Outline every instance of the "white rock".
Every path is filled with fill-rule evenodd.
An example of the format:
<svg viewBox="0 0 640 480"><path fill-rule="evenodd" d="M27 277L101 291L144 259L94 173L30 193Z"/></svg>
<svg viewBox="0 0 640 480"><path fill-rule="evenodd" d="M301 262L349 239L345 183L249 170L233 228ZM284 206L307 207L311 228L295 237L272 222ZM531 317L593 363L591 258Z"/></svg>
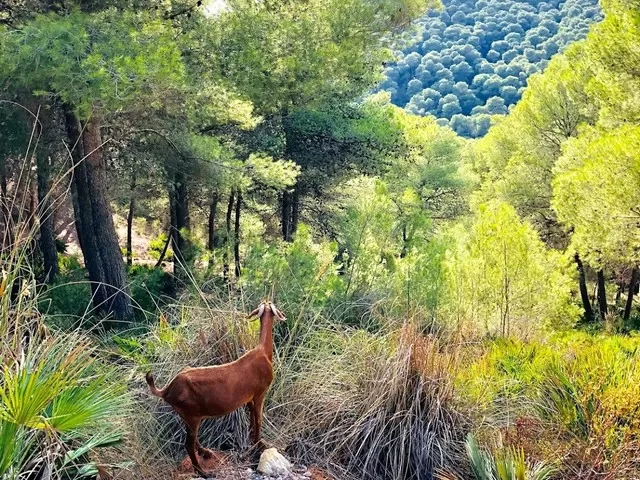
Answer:
<svg viewBox="0 0 640 480"><path fill-rule="evenodd" d="M290 462L274 448L267 449L261 454L257 471L265 475L271 476L288 475L291 471L292 466Z"/></svg>

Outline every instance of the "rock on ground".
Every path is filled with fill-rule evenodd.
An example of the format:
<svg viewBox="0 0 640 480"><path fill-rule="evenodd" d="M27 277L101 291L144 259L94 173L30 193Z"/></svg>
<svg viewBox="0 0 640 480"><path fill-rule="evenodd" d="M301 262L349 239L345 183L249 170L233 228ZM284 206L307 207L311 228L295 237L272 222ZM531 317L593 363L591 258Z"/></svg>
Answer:
<svg viewBox="0 0 640 480"><path fill-rule="evenodd" d="M205 458L198 456L200 463L204 470L217 480L333 480L333 478L325 472L313 466L308 468L302 465L293 465L275 449L268 449L259 457L264 467L249 464L238 461L234 455L219 451L213 451L211 456ZM199 478L194 472L191 462L187 455L172 475L173 480L195 480ZM268 465L288 466L287 472L276 473L276 470L270 470L267 474L267 467L263 464L268 461ZM270 450L275 451L264 455Z"/></svg>
<svg viewBox="0 0 640 480"><path fill-rule="evenodd" d="M283 455L278 452L276 448L268 448L261 454L257 470L261 474L273 477L286 476L292 473L292 465Z"/></svg>

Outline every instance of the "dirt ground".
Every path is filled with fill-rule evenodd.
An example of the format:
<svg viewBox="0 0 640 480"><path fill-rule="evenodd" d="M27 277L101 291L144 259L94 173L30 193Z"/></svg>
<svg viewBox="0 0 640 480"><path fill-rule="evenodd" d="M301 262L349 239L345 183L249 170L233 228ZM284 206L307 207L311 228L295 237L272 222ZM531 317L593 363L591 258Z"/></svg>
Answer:
<svg viewBox="0 0 640 480"><path fill-rule="evenodd" d="M270 477L262 475L256 471L257 463L249 461L245 462L239 461L231 455L227 453L215 450L210 458L198 457L202 467L207 472L212 472L212 478L219 480L265 480L269 479L292 480L336 480L334 477L314 466L309 466L295 465L291 474L277 477ZM199 477L194 472L191 461L187 455L183 460L175 471L172 476L173 480L191 480Z"/></svg>

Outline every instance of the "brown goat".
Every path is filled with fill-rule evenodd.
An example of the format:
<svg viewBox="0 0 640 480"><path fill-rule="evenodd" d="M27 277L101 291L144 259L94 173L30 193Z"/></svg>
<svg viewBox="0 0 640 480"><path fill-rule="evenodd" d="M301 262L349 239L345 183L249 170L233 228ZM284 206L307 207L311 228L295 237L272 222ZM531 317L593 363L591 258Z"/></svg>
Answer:
<svg viewBox="0 0 640 480"><path fill-rule="evenodd" d="M273 379L272 361L273 357L273 342L272 329L274 320L285 320L284 316L272 302L263 302L247 318L256 317L260 320L260 335L258 345L233 362L221 365L185 369L178 373L164 389L157 389L151 372L147 373L146 380L152 393L167 402L185 422L187 433L185 446L196 472L205 476L195 452L205 458L209 457L213 452L202 447L197 439L199 426L203 419L222 416L230 413L245 405L249 406L252 440L255 445L260 443L260 432L262 420L262 411L264 399Z"/></svg>

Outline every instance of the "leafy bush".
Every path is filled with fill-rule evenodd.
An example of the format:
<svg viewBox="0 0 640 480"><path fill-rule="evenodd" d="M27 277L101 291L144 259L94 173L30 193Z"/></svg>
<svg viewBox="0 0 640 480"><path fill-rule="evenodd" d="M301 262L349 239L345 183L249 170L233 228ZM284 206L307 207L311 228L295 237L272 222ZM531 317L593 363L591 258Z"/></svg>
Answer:
<svg viewBox="0 0 640 480"><path fill-rule="evenodd" d="M174 283L169 274L161 269L138 265L129 268L128 274L130 281L130 292L134 305L144 312L156 312L163 298L170 297L174 294Z"/></svg>
<svg viewBox="0 0 640 480"><path fill-rule="evenodd" d="M471 364L469 368L460 370L460 388L468 397L468 402L480 409L478 414L487 417L492 425L508 425L505 431L517 445L526 447L527 453L557 462L564 478L598 478L602 475L624 478L637 469L636 459L639 452L640 418L640 340L635 337L604 337L577 333L550 339L547 345L534 342L502 341L491 343L485 353Z"/></svg>
<svg viewBox="0 0 640 480"><path fill-rule="evenodd" d="M2 403L0 410L0 477L8 479L16 479L35 472L55 472L71 478L98 474L98 465L86 457L87 452L119 443L124 432L121 420L126 412L127 401L123 384L113 381L121 377L116 368L103 365L95 356L96 349L77 334L58 334L51 338L37 338L38 342L31 343L23 361L6 363L0 381L0 396Z"/></svg>
<svg viewBox="0 0 640 480"><path fill-rule="evenodd" d="M466 451L476 480L550 480L557 471L554 467L539 463L531 465L526 462L524 449L504 448L490 452L480 447L474 437L470 434L467 439L466 446ZM441 480L456 480L456 475L442 474L437 476Z"/></svg>
<svg viewBox="0 0 640 480"><path fill-rule="evenodd" d="M546 248L529 222L522 222L513 207L504 202L494 201L479 206L475 221L469 228L465 225L457 225L451 234L458 244L449 251L446 263L449 291L449 313L458 323L458 328L469 327L474 330L482 327L487 334L509 336L517 331L520 337L529 336L545 328L553 327L566 328L571 326L578 320L579 310L571 298L574 270L567 258L555 251Z"/></svg>
<svg viewBox="0 0 640 480"><path fill-rule="evenodd" d="M148 246L147 251L152 259L159 260L167 241L167 237L166 233L162 233L155 238L150 240ZM172 261L173 257L173 253L172 249L168 246L165 256L165 261Z"/></svg>
<svg viewBox="0 0 640 480"><path fill-rule="evenodd" d="M283 311L287 313L291 326L305 314L309 317L317 315L326 307L330 299L340 290L341 283L334 260L337 253L336 245L328 242L315 243L310 230L306 225L300 225L292 243L281 242L269 245L260 241L250 245L246 256L242 284L245 293L251 303L257 303L263 298L268 297L276 299Z"/></svg>
<svg viewBox="0 0 640 480"><path fill-rule="evenodd" d="M0 348L1 367L0 376L0 478L8 480L39 477L56 478L75 478L98 475L100 469L104 472L108 466L97 457L99 449L118 443L126 432L122 421L128 412L128 398L119 368L113 365L107 365L99 359L98 350L88 338L78 332L66 333L48 331L37 308L40 303L33 276L20 253L20 246L16 245L3 266L0 282Z"/></svg>

